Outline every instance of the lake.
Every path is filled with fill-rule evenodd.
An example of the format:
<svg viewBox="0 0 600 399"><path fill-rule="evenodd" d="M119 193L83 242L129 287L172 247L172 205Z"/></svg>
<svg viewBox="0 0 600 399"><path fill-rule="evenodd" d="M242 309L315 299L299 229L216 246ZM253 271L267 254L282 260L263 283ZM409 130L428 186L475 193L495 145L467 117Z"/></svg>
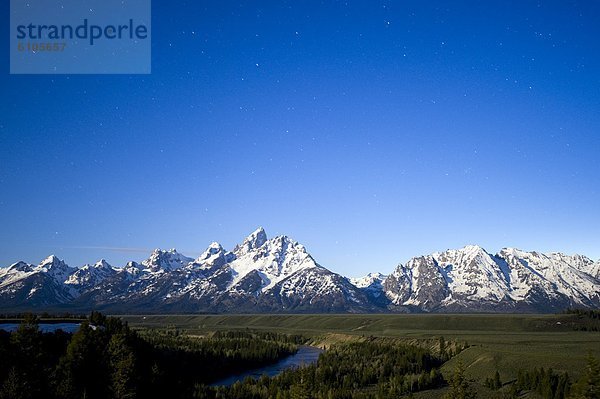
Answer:
<svg viewBox="0 0 600 399"><path fill-rule="evenodd" d="M271 377L275 376L287 369L316 363L320 354L324 352L320 348L309 346L300 346L296 353L285 358L274 364L228 377L210 385L213 386L232 386L235 382L244 380L245 378L250 377L257 379L264 375Z"/></svg>
<svg viewBox="0 0 600 399"><path fill-rule="evenodd" d="M77 331L81 323L67 322L65 323L38 323L39 327L42 332L53 332L60 329L66 332L73 333ZM0 323L0 330L4 330L12 332L17 330L19 323Z"/></svg>

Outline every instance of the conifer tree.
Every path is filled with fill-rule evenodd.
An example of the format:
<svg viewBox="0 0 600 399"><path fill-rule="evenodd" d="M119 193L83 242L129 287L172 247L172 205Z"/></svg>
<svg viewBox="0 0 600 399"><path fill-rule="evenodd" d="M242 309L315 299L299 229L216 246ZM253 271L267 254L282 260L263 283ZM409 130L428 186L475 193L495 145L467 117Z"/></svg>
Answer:
<svg viewBox="0 0 600 399"><path fill-rule="evenodd" d="M26 389L24 382L14 367L9 370L7 378L2 385L0 389L0 399L25 399L24 393Z"/></svg>
<svg viewBox="0 0 600 399"><path fill-rule="evenodd" d="M135 388L135 357L133 351L128 345L124 334L116 334L111 337L108 346L108 350L111 372L111 388L112 396L116 399L126 399L136 397Z"/></svg>
<svg viewBox="0 0 600 399"><path fill-rule="evenodd" d="M439 341L439 347L440 357L443 359L445 359L446 355L446 344L445 340L443 336L440 336Z"/></svg>
<svg viewBox="0 0 600 399"><path fill-rule="evenodd" d="M501 388L502 386L501 380L500 379L500 375L498 370L496 370L494 377L494 379L493 386L496 390Z"/></svg>
<svg viewBox="0 0 600 399"><path fill-rule="evenodd" d="M446 399L474 399L475 396L464 374L465 370L463 364L461 360L459 360L450 383L451 390L445 396Z"/></svg>
<svg viewBox="0 0 600 399"><path fill-rule="evenodd" d="M41 395L43 388L41 379L43 375L43 368L41 362L42 355L41 338L41 334L38 323L38 318L32 314L26 314L24 319L19 326L17 330L11 337L11 345L15 350L14 377L18 380L27 382L23 386L19 396L26 398L32 398Z"/></svg>
<svg viewBox="0 0 600 399"><path fill-rule="evenodd" d="M589 352L587 358L587 364L583 375L574 388L571 398L582 399L600 399L600 366L597 359Z"/></svg>

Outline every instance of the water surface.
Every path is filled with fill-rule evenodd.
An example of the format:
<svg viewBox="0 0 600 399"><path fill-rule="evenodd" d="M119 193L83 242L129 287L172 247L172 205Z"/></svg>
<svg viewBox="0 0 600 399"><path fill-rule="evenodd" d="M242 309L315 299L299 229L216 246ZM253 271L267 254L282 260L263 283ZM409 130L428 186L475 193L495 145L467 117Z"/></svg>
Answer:
<svg viewBox="0 0 600 399"><path fill-rule="evenodd" d="M245 378L249 377L257 379L264 375L271 377L275 376L287 369L313 364L317 362L319 356L323 351L322 349L310 346L300 346L296 353L285 358L274 364L228 377L212 384L212 386L230 386L239 381L243 381Z"/></svg>
<svg viewBox="0 0 600 399"><path fill-rule="evenodd" d="M39 327L42 332L53 332L60 329L66 332L72 333L76 332L79 328L80 324L79 322L67 322L63 323L38 323ZM0 323L0 330L5 330L11 332L13 332L17 330L19 326L19 323Z"/></svg>

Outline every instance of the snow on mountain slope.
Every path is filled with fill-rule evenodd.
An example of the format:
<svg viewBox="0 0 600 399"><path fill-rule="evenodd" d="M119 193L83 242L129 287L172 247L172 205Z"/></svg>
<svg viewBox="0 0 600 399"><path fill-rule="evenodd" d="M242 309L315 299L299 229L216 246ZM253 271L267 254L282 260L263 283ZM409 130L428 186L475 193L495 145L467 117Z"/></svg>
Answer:
<svg viewBox="0 0 600 399"><path fill-rule="evenodd" d="M451 302L462 299L492 301L501 301L506 295L509 290L508 277L508 270L504 269L481 247L474 245L468 245L461 249L455 250L450 250L432 255L445 278L449 290L452 294L451 298L447 298L445 302Z"/></svg>
<svg viewBox="0 0 600 399"><path fill-rule="evenodd" d="M587 274L591 275L591 276L597 278L595 279L600 279L600 260L587 267L586 269Z"/></svg>
<svg viewBox="0 0 600 399"><path fill-rule="evenodd" d="M64 283L71 286L79 291L93 287L99 284L106 279L116 274L118 271L109 264L103 259L102 259L93 265L86 264L69 275Z"/></svg>
<svg viewBox="0 0 600 399"><path fill-rule="evenodd" d="M0 287L6 286L36 274L42 273L60 283L62 283L77 269L69 267L64 262L53 255L52 255L44 259L39 265L34 266L21 261L14 264L6 268L0 269Z"/></svg>
<svg viewBox="0 0 600 399"><path fill-rule="evenodd" d="M117 269L119 273L123 273L133 278L143 273L144 267L144 266L134 261L131 261L126 264L126 266L121 269Z"/></svg>
<svg viewBox="0 0 600 399"><path fill-rule="evenodd" d="M600 305L600 281L588 273L593 268L593 261L578 255L570 256L559 253L543 254L506 248L493 257L479 246L470 245L463 248L411 259L405 266L401 265L384 281L384 292L394 306L415 306L423 310L507 310L514 309L546 311L566 308L572 306L584 306L591 307Z"/></svg>
<svg viewBox="0 0 600 399"><path fill-rule="evenodd" d="M148 268L138 277L128 282L120 275L107 280L91 295L99 306L114 306L123 302L125 291L128 305L135 306L152 306L162 309L184 309L188 311L232 311L241 312L264 311L276 312L287 311L326 311L334 309L340 310L367 310L372 308L364 294L346 279L318 265L302 245L286 236L280 236L268 239L263 229L259 228L228 253L218 243L213 243L200 257L184 266L166 272L154 273Z"/></svg>
<svg viewBox="0 0 600 399"><path fill-rule="evenodd" d="M55 256L51 255L35 267L20 261L0 272L0 306L6 307L33 306L46 306L70 302L74 298L75 292L69 287L65 286L64 282L76 269L70 267Z"/></svg>
<svg viewBox="0 0 600 399"><path fill-rule="evenodd" d="M355 278L351 278L349 279L352 284L359 288L378 287L382 287L382 283L387 276L378 272L373 273L369 273L363 277Z"/></svg>
<svg viewBox="0 0 600 399"><path fill-rule="evenodd" d="M117 311L212 312L356 312L411 311L555 311L570 307L600 307L600 262L594 262L584 256L555 253L544 254L507 248L494 255L475 245L413 258L387 276L375 272L358 279L348 279L319 265L302 245L286 236L279 236L269 239L263 229L259 227L230 252L214 242L195 260L173 250L155 250L143 263L129 262L124 268L114 268L104 260L75 270L53 255L34 266L21 261L0 270L0 308L21 308L61 306L71 306L75 309L103 308Z"/></svg>
<svg viewBox="0 0 600 399"><path fill-rule="evenodd" d="M232 253L227 251L217 242L212 242L209 246L197 259L193 261L193 266L196 266L202 269L210 269L216 267L220 267L234 260L236 256Z"/></svg>
<svg viewBox="0 0 600 399"><path fill-rule="evenodd" d="M356 312L373 310L365 294L347 279L320 266L316 266L299 270L280 281L267 292L266 298L276 298L280 311L312 311L317 308L322 312L336 312L341 311Z"/></svg>
<svg viewBox="0 0 600 399"><path fill-rule="evenodd" d="M389 275L384 282L385 295L390 299L392 304L396 306L412 306L420 308L427 311L433 310L440 306L441 302L449 296L448 284L445 277L435 259L432 255L413 258L407 262L406 266L399 265L393 273Z"/></svg>
<svg viewBox="0 0 600 399"><path fill-rule="evenodd" d="M313 268L318 265L307 252L304 246L286 236L278 236L268 240L264 230L260 228L245 239L243 243L234 249L235 258L229 265L233 278L229 286L232 290L253 271L261 279L260 290L264 292L272 287L285 278L302 269Z"/></svg>
<svg viewBox="0 0 600 399"><path fill-rule="evenodd" d="M54 255L52 255L42 261L38 266L34 268L34 271L44 273L53 278L58 282L63 283L76 269L68 266L65 262L59 259Z"/></svg>
<svg viewBox="0 0 600 399"><path fill-rule="evenodd" d="M559 253L544 254L536 252L528 252L512 248L503 248L497 256L506 261L511 271L511 279L513 290L512 297L517 300L528 300L539 301L540 296L546 297L550 300L556 300L569 306L584 305L589 306L600 301L600 281L583 271L592 262L588 259L578 255L570 256Z"/></svg>
<svg viewBox="0 0 600 399"><path fill-rule="evenodd" d="M7 286L27 277L34 273L34 266L21 261L19 261L5 268L0 268L0 288Z"/></svg>
<svg viewBox="0 0 600 399"><path fill-rule="evenodd" d="M167 250L155 249L147 260L142 261L142 265L151 272L160 272L176 270L193 262L193 259L185 256L179 253L174 249Z"/></svg>
<svg viewBox="0 0 600 399"><path fill-rule="evenodd" d="M236 246L233 252L227 252L219 243L213 243L194 261L170 274L172 279L178 280L172 283L173 289L164 297L170 302L185 298L189 300L207 304L225 301L235 303L260 295L288 276L302 269L316 267L316 264L303 246L285 236L276 237L269 240L263 228L259 228L244 239L242 243Z"/></svg>
<svg viewBox="0 0 600 399"><path fill-rule="evenodd" d="M234 248L233 253L238 256L242 256L256 249L261 247L267 240L267 236L264 228L260 227L253 232L245 238L243 242Z"/></svg>
<svg viewBox="0 0 600 399"><path fill-rule="evenodd" d="M384 288L383 284L388 276L384 275L381 273L370 273L365 276L358 278L348 279L353 285L361 290L367 297L370 302L379 307L384 307L389 303L384 293Z"/></svg>

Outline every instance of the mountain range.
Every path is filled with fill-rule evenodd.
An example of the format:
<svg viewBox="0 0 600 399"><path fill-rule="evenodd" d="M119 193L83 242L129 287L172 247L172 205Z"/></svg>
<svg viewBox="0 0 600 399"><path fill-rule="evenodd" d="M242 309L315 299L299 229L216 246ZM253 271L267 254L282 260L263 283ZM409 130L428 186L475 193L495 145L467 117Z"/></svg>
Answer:
<svg viewBox="0 0 600 399"><path fill-rule="evenodd" d="M493 255L476 245L412 258L405 264L399 264L390 275L371 273L361 278L347 278L318 264L304 246L286 236L268 237L260 227L229 252L215 241L196 259L187 257L174 250L155 250L141 263L132 261L121 267L113 267L104 260L77 268L70 267L53 254L36 266L21 261L0 269L0 310L49 310L84 311L95 309L118 313L140 312L275 313L393 312L551 312L573 307L600 308L600 261L594 261L584 256L520 251L513 248L505 248Z"/></svg>

